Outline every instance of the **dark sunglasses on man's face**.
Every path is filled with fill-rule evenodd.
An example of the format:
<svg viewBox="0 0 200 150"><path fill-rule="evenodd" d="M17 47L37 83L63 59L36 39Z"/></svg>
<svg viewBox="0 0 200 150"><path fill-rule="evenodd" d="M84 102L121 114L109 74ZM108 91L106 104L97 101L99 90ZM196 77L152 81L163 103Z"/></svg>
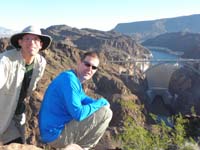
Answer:
<svg viewBox="0 0 200 150"><path fill-rule="evenodd" d="M85 61L83 61L84 65L87 67L92 67L93 70L95 70L99 68L96 66L91 65L89 62Z"/></svg>

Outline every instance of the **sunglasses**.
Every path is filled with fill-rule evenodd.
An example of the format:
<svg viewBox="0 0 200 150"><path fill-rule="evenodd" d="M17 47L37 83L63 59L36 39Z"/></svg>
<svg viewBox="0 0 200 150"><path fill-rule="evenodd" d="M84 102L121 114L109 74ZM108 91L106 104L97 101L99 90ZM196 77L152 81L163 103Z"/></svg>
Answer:
<svg viewBox="0 0 200 150"><path fill-rule="evenodd" d="M83 61L84 65L87 67L92 67L92 70L95 70L99 68L96 66L91 65L89 62L85 61Z"/></svg>

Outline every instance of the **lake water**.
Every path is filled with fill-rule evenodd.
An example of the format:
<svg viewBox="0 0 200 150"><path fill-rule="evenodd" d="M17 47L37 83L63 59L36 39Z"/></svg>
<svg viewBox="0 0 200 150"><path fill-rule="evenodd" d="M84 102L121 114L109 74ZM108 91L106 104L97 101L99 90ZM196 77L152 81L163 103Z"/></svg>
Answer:
<svg viewBox="0 0 200 150"><path fill-rule="evenodd" d="M150 49L152 53L153 57L152 59L175 59L179 58L179 56L168 52L167 51L163 51L152 49Z"/></svg>
<svg viewBox="0 0 200 150"><path fill-rule="evenodd" d="M165 50L165 48L159 48L161 49L157 48L149 48L151 52L153 57L151 58L152 62L151 64L154 65L162 62L157 62L153 61L154 59L165 60L163 59L172 60L180 58L180 55L178 55L172 51L171 51L168 49ZM174 61L173 61L170 63L174 63Z"/></svg>

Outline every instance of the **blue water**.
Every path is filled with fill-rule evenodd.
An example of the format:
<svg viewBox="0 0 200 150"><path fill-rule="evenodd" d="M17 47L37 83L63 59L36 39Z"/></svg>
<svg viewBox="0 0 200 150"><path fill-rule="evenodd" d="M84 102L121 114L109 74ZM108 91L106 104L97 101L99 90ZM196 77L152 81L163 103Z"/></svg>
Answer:
<svg viewBox="0 0 200 150"><path fill-rule="evenodd" d="M173 60L176 59L177 59L181 56L179 55L177 55L173 53L171 53L168 51L161 50L154 48L150 48L150 50L152 54L153 57L150 59L152 60L151 64L154 65L161 63L162 63L162 61L156 62L158 61L152 61L154 60L158 60L156 59L163 60L161 59L166 60L172 60L172 61L173 62L166 61L169 63L175 63Z"/></svg>
<svg viewBox="0 0 200 150"><path fill-rule="evenodd" d="M152 50L151 48L151 50L153 57L152 59L175 59L179 58L179 56L174 54L172 54L168 52L156 50Z"/></svg>

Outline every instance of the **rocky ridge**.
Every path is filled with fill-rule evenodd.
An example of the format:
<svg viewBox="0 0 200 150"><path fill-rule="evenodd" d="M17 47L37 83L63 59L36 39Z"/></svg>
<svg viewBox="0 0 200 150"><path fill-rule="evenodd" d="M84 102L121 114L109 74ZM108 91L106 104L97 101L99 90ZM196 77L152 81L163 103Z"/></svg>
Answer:
<svg viewBox="0 0 200 150"><path fill-rule="evenodd" d="M123 34L128 35L132 37L136 40L141 41L145 41L145 40L153 38L161 34L175 32L182 32L199 33L200 31L199 27L200 23L199 18L200 20L200 14L193 14L195 15L183 16L176 17L170 18L165 18L153 20L143 21L133 22L125 23L121 23L117 24L115 28L111 30L119 32Z"/></svg>

